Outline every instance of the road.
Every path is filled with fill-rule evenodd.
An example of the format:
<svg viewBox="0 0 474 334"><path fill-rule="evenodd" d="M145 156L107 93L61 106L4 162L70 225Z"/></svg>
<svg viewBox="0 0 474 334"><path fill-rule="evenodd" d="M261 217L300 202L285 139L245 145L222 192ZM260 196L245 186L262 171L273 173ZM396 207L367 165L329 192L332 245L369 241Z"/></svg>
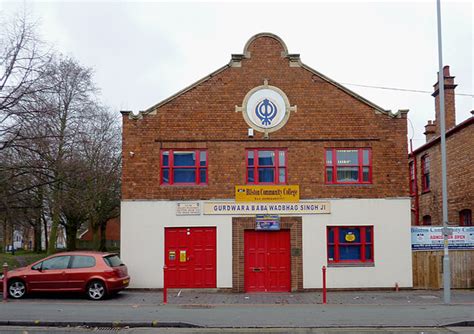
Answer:
<svg viewBox="0 0 474 334"><path fill-rule="evenodd" d="M310 293L292 294L253 294L207 293L187 291L176 293L170 296L170 304L162 305L161 294L154 292L123 291L120 295L104 301L90 301L78 296L34 296L21 300L13 300L6 303L0 303L0 326L20 326L25 327L33 325L63 327L68 325L73 327L85 325L104 328L129 326L132 334L139 327L192 327L209 328L240 330L256 328L288 328L301 329L305 333L316 328L331 330L346 328L398 328L394 333L404 333L418 327L431 328L432 333L446 333L446 327L463 324L474 325L474 291L457 292L453 304L449 305L442 304L437 293L408 291L404 292L350 292L331 295L331 300L339 303L326 305L307 302L318 298ZM474 327L470 327L472 334Z"/></svg>

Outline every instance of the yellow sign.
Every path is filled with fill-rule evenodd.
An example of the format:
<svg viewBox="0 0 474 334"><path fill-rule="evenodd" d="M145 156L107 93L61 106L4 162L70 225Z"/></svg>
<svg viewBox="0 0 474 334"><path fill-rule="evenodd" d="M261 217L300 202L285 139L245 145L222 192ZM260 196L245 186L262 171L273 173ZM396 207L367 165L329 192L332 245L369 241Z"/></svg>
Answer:
<svg viewBox="0 0 474 334"><path fill-rule="evenodd" d="M347 235L346 233L345 239L346 241L351 242L355 241L356 237L354 234L350 233L348 233Z"/></svg>
<svg viewBox="0 0 474 334"><path fill-rule="evenodd" d="M186 250L180 250L180 262L185 262L187 261Z"/></svg>
<svg viewBox="0 0 474 334"><path fill-rule="evenodd" d="M299 202L300 197L299 186L297 185L282 185L262 186L256 185L254 186L235 186L235 201L238 202L263 202L261 203L278 202L282 203L291 202Z"/></svg>

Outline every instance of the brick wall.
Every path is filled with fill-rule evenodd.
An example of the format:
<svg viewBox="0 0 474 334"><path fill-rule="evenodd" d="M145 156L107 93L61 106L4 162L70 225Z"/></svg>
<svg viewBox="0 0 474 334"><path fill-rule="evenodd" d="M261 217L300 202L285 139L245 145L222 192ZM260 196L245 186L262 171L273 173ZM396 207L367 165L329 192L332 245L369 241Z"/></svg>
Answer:
<svg viewBox="0 0 474 334"><path fill-rule="evenodd" d="M253 147L265 148L282 147L288 148L288 183L300 185L301 198L325 198L338 197L375 198L408 196L408 186L406 131L406 118L404 114L396 118L380 112L372 106L353 96L306 68L299 66L290 66L289 57L281 57L285 49L278 40L269 36L263 36L252 41L248 47L250 58L242 59L240 67L228 67L168 102L161 105L139 119L131 119L126 113L123 117L123 160L122 199L168 199L172 200L234 198L234 184L245 184L245 149ZM270 134L269 140L263 139L263 134L257 132L250 140L247 135L248 126L240 112L235 112L235 106L241 106L247 91L262 84L266 78L271 85L281 88L287 95L291 105L297 105L297 112L291 114L287 124L282 129ZM161 148L207 148L209 155L209 185L202 187L192 187L160 186L159 178L160 162L160 152ZM373 184L361 186L324 185L324 151L325 147L371 147L373 154Z"/></svg>
<svg viewBox="0 0 474 334"><path fill-rule="evenodd" d="M448 201L448 221L455 225L459 225L459 211L466 209L474 210L474 170L473 166L474 148L474 123L472 117L469 125L447 137L446 141L447 163ZM418 171L419 206L420 211L419 215L420 223L425 215L431 215L432 225L442 225L442 195L441 172L441 155L440 144L439 140L436 144L424 150L417 151L416 155ZM431 163L430 168L430 177L431 183L429 192L422 193L421 182L422 175L421 166L421 157L426 154L429 155ZM416 225L414 219L411 224Z"/></svg>
<svg viewBox="0 0 474 334"><path fill-rule="evenodd" d="M232 286L234 292L244 292L245 261L244 246L244 234L245 230L255 230L255 217L233 217L232 220L232 274ZM302 217L281 217L280 226L281 230L290 230L291 268L291 291L303 291L303 275L302 232Z"/></svg>

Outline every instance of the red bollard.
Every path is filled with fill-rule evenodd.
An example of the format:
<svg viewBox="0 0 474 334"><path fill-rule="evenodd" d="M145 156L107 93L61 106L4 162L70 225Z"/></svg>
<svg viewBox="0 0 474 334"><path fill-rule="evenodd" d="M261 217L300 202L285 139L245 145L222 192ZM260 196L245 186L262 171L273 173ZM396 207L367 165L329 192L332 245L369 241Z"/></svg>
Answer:
<svg viewBox="0 0 474 334"><path fill-rule="evenodd" d="M166 275L167 271L167 267L166 264L163 268L163 304L167 304L167 282Z"/></svg>
<svg viewBox="0 0 474 334"><path fill-rule="evenodd" d="M7 302L8 295L7 290L8 271L8 265L9 264L5 263L3 265L3 302Z"/></svg>
<svg viewBox="0 0 474 334"><path fill-rule="evenodd" d="M323 287L323 304L325 304L327 303L327 299L326 292L327 294L326 283L326 268L324 265L322 268Z"/></svg>

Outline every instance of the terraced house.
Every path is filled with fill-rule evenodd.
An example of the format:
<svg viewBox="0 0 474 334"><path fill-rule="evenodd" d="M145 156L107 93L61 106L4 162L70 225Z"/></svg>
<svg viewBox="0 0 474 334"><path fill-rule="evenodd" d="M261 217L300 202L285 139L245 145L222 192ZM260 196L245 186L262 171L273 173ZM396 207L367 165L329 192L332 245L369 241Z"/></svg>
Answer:
<svg viewBox="0 0 474 334"><path fill-rule="evenodd" d="M358 95L301 62L299 55L289 53L286 45L279 37L269 33L261 33L249 39L242 54L233 54L229 63L197 82L138 114L123 111L123 162L121 224L121 254L130 271L132 287L159 288L163 286L165 265L167 286L178 288L218 288L236 291L295 291L322 288L321 268L327 266L328 288L355 288L412 286L410 236L410 201L408 185L406 130L406 110L391 113Z"/></svg>

